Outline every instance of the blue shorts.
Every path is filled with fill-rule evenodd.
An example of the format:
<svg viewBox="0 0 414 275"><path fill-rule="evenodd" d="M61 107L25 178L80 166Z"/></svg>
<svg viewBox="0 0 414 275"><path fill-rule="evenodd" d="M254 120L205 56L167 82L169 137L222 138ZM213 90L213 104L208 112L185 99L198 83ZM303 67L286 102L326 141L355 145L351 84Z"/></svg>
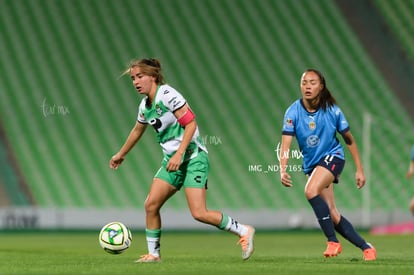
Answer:
<svg viewBox="0 0 414 275"><path fill-rule="evenodd" d="M345 164L345 160L337 157L333 155L328 155L324 157L317 163L316 167L317 166L321 166L329 170L334 176L334 183L338 183L339 181L339 177L344 168ZM312 169L312 171L307 174L308 175L312 175L310 174L314 171Z"/></svg>

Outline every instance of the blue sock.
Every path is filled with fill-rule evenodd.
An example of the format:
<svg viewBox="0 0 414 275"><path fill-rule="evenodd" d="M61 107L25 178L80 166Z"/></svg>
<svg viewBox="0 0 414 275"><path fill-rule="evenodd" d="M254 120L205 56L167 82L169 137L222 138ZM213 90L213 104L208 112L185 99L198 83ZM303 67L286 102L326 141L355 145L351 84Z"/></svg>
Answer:
<svg viewBox="0 0 414 275"><path fill-rule="evenodd" d="M308 200L312 207L320 225L320 226L328 240L328 242L339 242L337 238L336 237L334 225L331 219L330 214L329 208L325 201L318 195Z"/></svg>
<svg viewBox="0 0 414 275"><path fill-rule="evenodd" d="M341 216L340 222L335 226L335 230L339 233L346 239L356 246L364 250L371 247L366 243L366 242L356 231L353 226L345 217Z"/></svg>

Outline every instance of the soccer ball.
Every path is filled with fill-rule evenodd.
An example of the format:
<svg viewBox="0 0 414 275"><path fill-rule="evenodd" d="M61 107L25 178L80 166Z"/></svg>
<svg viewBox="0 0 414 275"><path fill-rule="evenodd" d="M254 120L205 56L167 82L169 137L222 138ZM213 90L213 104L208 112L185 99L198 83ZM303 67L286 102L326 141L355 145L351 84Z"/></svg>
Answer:
<svg viewBox="0 0 414 275"><path fill-rule="evenodd" d="M123 223L119 222L111 222L102 227L99 236L99 242L101 247L107 252L111 254L119 254L123 252L131 245L132 241L132 235L130 230Z"/></svg>

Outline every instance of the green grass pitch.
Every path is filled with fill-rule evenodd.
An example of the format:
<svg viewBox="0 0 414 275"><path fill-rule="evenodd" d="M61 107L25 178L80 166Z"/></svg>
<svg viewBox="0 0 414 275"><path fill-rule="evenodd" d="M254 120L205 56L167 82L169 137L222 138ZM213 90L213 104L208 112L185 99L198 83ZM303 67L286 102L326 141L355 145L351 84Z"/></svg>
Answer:
<svg viewBox="0 0 414 275"><path fill-rule="evenodd" d="M162 237L162 263L148 264L137 264L133 261L146 252L145 235L141 232L133 232L132 246L121 255L112 255L103 251L98 244L98 232L0 232L0 274L143 274L298 274L376 274L414 274L414 235L372 236L365 232L362 236L376 246L378 255L377 262L363 262L361 251L342 239L343 253L335 258L324 259L322 253L325 248L325 239L320 231L262 232L257 229L255 241L255 254L247 261L242 261L240 247L236 245L237 237L228 233L218 231L196 232L178 232L164 231Z"/></svg>

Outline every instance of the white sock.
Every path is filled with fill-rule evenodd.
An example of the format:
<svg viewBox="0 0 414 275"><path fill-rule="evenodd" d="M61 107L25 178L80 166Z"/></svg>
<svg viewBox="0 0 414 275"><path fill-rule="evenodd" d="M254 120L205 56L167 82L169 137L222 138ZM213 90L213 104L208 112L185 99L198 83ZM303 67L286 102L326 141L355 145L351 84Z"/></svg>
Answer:
<svg viewBox="0 0 414 275"><path fill-rule="evenodd" d="M160 238L148 237L146 237L148 249L149 254L151 254L157 257L160 257Z"/></svg>
<svg viewBox="0 0 414 275"><path fill-rule="evenodd" d="M227 225L225 226L225 230L226 230L238 235L238 236L242 236L246 234L248 230L248 228L244 225L237 222L237 221L230 217L229 217Z"/></svg>

